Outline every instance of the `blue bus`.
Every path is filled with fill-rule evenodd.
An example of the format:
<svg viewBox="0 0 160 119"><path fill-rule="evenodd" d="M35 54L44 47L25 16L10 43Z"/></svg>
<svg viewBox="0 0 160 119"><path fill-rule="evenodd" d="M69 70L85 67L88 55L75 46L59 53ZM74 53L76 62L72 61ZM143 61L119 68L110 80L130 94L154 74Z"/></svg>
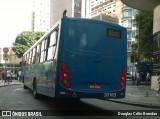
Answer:
<svg viewBox="0 0 160 119"><path fill-rule="evenodd" d="M85 98L97 98L101 99L110 98L125 98L126 82L127 53L126 42L127 42L126 33L126 29L118 25L112 23L96 20L91 19L75 18L63 17L54 25L52 29L38 40L29 50L24 53L23 58L23 73L24 89L28 88L33 90L33 94L35 98L39 98L42 94L50 97L59 98L72 98L76 99Z"/></svg>

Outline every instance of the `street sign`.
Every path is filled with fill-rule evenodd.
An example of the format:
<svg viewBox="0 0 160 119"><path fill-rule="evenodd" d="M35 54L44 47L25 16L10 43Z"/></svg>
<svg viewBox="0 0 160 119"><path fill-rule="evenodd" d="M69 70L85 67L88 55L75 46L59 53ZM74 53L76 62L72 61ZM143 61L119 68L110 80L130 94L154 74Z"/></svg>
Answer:
<svg viewBox="0 0 160 119"><path fill-rule="evenodd" d="M9 48L5 47L4 49L3 47L3 52L6 53L10 52L9 51Z"/></svg>

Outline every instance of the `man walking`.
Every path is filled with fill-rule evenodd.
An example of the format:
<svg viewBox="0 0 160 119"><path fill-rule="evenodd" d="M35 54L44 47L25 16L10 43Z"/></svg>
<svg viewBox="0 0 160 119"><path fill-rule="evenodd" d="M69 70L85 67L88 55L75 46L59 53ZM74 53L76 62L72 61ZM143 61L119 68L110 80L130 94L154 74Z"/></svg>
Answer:
<svg viewBox="0 0 160 119"><path fill-rule="evenodd" d="M1 79L3 83L2 71L0 69L0 81Z"/></svg>
<svg viewBox="0 0 160 119"><path fill-rule="evenodd" d="M11 72L9 68L6 73L6 79L8 82L8 84L11 79Z"/></svg>
<svg viewBox="0 0 160 119"><path fill-rule="evenodd" d="M157 78L158 82L158 87L157 96L160 96L160 75L158 79Z"/></svg>
<svg viewBox="0 0 160 119"><path fill-rule="evenodd" d="M20 69L18 72L18 81L22 80L21 79L21 73L22 73Z"/></svg>

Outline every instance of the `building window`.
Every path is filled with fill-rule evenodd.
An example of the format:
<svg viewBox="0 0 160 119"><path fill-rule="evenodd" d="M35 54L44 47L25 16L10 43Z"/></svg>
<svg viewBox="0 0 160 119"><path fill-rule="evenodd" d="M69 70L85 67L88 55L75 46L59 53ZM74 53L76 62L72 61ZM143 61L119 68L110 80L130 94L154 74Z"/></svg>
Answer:
<svg viewBox="0 0 160 119"><path fill-rule="evenodd" d="M135 29L133 32L132 30L132 38L135 38L136 34L136 33Z"/></svg>
<svg viewBox="0 0 160 119"><path fill-rule="evenodd" d="M133 20L132 25L134 27L136 27L136 23L135 20Z"/></svg>
<svg viewBox="0 0 160 119"><path fill-rule="evenodd" d="M132 20L128 20L128 27L132 27Z"/></svg>
<svg viewBox="0 0 160 119"><path fill-rule="evenodd" d="M128 28L128 27L132 27L132 20L123 20L122 22L122 26Z"/></svg>
<svg viewBox="0 0 160 119"><path fill-rule="evenodd" d="M127 42L127 49L131 49L131 42L129 42L131 41Z"/></svg>
<svg viewBox="0 0 160 119"><path fill-rule="evenodd" d="M132 39L132 31L127 31L127 39L130 40Z"/></svg>
<svg viewBox="0 0 160 119"><path fill-rule="evenodd" d="M125 21L122 21L122 25L123 27L127 27L127 20L123 20Z"/></svg>
<svg viewBox="0 0 160 119"><path fill-rule="evenodd" d="M132 17L132 9L127 9L123 11L123 17Z"/></svg>
<svg viewBox="0 0 160 119"><path fill-rule="evenodd" d="M137 12L137 10L135 9L131 10L133 11L133 16L136 16Z"/></svg>

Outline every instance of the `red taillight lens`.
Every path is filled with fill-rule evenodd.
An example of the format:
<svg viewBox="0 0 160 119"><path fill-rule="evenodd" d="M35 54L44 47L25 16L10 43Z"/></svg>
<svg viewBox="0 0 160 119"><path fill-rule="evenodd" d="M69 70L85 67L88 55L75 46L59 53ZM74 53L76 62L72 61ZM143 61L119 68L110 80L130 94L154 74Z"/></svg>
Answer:
<svg viewBox="0 0 160 119"><path fill-rule="evenodd" d="M126 68L124 68L121 72L119 81L118 85L118 89L120 89L124 87L126 83Z"/></svg>
<svg viewBox="0 0 160 119"><path fill-rule="evenodd" d="M70 88L70 81L69 70L67 65L63 63L60 63L60 82L62 85L63 86L67 88Z"/></svg>

